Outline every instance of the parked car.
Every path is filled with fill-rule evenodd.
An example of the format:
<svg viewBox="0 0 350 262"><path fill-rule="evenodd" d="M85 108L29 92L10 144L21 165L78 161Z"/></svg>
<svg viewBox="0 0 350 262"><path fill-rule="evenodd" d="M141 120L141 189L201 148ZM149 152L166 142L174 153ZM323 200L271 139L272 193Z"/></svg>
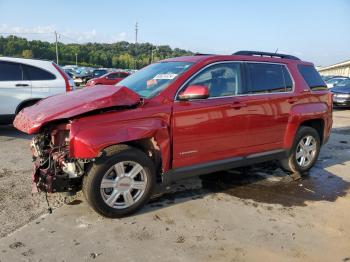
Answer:
<svg viewBox="0 0 350 262"><path fill-rule="evenodd" d="M304 62L293 56L271 53L242 51L229 56L213 55L201 55L172 58L152 64L119 82L116 87L104 86L83 89L66 95L59 95L40 101L36 106L24 109L15 119L15 127L28 134L36 134L32 142L35 165L33 180L36 187L47 192L74 192L82 189L87 201L94 210L107 217L121 217L137 211L148 201L156 184L167 184L176 180L271 160L279 160L282 168L290 172L306 173L316 162L322 145L328 141L332 124L332 96L312 63Z"/></svg>
<svg viewBox="0 0 350 262"><path fill-rule="evenodd" d="M103 85L115 85L126 77L130 75L128 72L118 71L120 72L114 72L108 73L97 78L94 78L88 81L86 85L86 86Z"/></svg>
<svg viewBox="0 0 350 262"><path fill-rule="evenodd" d="M337 85L330 89L333 94L333 104L336 106L349 107L350 105L350 79L345 79L337 84Z"/></svg>
<svg viewBox="0 0 350 262"><path fill-rule="evenodd" d="M321 76L324 82L325 81L326 81L334 77L335 76L328 76L330 75L324 76L326 75L321 75Z"/></svg>
<svg viewBox="0 0 350 262"><path fill-rule="evenodd" d="M109 72L108 69L96 69L94 70L93 71L92 78L98 78L108 73Z"/></svg>
<svg viewBox="0 0 350 262"><path fill-rule="evenodd" d="M40 60L5 57L0 57L0 124L11 124L16 114L24 108L32 105L41 99L50 96L61 93L65 93L74 89L74 83L65 73L62 69L53 62Z"/></svg>
<svg viewBox="0 0 350 262"><path fill-rule="evenodd" d="M89 72L80 77L75 78L80 80L76 80L81 82L78 84L80 85L86 85L88 81L92 79L97 78L107 73L109 71L106 69L94 69L90 71L86 71Z"/></svg>
<svg viewBox="0 0 350 262"><path fill-rule="evenodd" d="M75 73L73 69L64 69L64 71L72 80L74 76L75 74Z"/></svg>
<svg viewBox="0 0 350 262"><path fill-rule="evenodd" d="M338 76L337 77L333 77L325 81L327 85L328 88L331 88L336 85L343 80L348 79L348 77Z"/></svg>
<svg viewBox="0 0 350 262"><path fill-rule="evenodd" d="M73 78L74 82L77 86L84 85L85 85L87 81L93 77L93 71L87 69L83 69L77 70L77 68L73 74Z"/></svg>

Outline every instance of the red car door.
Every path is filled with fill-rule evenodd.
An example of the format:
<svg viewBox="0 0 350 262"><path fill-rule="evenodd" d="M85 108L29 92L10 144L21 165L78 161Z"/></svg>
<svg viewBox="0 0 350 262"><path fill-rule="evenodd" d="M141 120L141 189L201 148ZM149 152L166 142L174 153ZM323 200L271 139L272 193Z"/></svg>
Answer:
<svg viewBox="0 0 350 262"><path fill-rule="evenodd" d="M181 167L242 155L246 154L245 138L248 126L247 112L244 103L240 103L240 97L236 96L242 91L243 84L243 80L241 72L241 63L235 62L225 62L212 65L202 70L189 80L182 90L191 85L206 85L209 89L210 97L206 99L201 99L189 101L175 101L173 108L172 130L173 144L173 168Z"/></svg>
<svg viewBox="0 0 350 262"><path fill-rule="evenodd" d="M285 65L268 63L247 63L247 71L249 78L249 85L248 90L249 96L243 99L247 107L246 109L249 115L249 119L246 145L250 154L251 153L281 149L283 145L284 136L288 121L291 107L295 100L291 99L293 82Z"/></svg>

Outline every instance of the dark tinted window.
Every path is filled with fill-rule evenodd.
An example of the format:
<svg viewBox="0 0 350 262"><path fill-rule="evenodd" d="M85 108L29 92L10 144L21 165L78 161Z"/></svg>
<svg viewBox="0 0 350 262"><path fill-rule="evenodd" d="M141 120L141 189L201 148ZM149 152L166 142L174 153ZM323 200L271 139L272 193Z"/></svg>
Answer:
<svg viewBox="0 0 350 262"><path fill-rule="evenodd" d="M8 62L0 62L0 81L19 81L23 80L23 75L22 70L20 64L16 63Z"/></svg>
<svg viewBox="0 0 350 262"><path fill-rule="evenodd" d="M44 70L33 66L26 65L22 65L23 68L25 72L26 76L29 80L51 80L56 79L55 75Z"/></svg>
<svg viewBox="0 0 350 262"><path fill-rule="evenodd" d="M119 74L117 73L111 73L113 74L109 74L107 78L110 79L114 79L119 78Z"/></svg>
<svg viewBox="0 0 350 262"><path fill-rule="evenodd" d="M120 78L124 78L128 76L130 74L123 72L121 73L120 74Z"/></svg>
<svg viewBox="0 0 350 262"><path fill-rule="evenodd" d="M93 77L96 78L101 76L107 73L108 73L108 71L103 69L99 69L101 70L94 70L93 73Z"/></svg>
<svg viewBox="0 0 350 262"><path fill-rule="evenodd" d="M321 77L314 67L315 66L307 65L298 65L298 69L301 74L308 85L312 90L326 90L327 88L326 84L325 83L322 79Z"/></svg>
<svg viewBox="0 0 350 262"><path fill-rule="evenodd" d="M288 73L286 70L284 71L285 66L276 64L258 63L247 63L248 70L250 77L250 82L249 93L256 93L279 92L284 92L287 90L291 90L292 82ZM290 88L286 88L287 85Z"/></svg>

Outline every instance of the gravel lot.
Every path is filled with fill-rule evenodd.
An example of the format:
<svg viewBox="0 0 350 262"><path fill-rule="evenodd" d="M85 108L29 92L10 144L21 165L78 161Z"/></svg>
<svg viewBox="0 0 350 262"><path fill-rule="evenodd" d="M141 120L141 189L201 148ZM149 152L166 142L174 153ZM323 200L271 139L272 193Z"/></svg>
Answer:
<svg viewBox="0 0 350 262"><path fill-rule="evenodd" d="M111 220L102 218L89 209L82 197L68 198L63 195L53 195L49 197L51 205L55 207L52 215L47 215L44 195L31 195L31 161L29 147L30 137L21 134L9 126L0 127L0 223L0 261L140 261L331 261L350 261L350 151L350 110L336 110L334 114L334 126L330 142L323 147L317 164L307 177L295 181L272 163L207 176L205 180L191 179L172 186L162 195L155 198L140 212L134 216L122 219Z"/></svg>

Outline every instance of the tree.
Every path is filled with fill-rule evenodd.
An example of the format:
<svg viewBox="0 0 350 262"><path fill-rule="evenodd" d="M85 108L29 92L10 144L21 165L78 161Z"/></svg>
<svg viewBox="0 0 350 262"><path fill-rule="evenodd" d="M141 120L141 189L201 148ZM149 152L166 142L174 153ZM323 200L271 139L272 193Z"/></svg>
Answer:
<svg viewBox="0 0 350 262"><path fill-rule="evenodd" d="M25 58L33 58L33 52L31 50L25 49L27 50L23 50L22 53L22 57Z"/></svg>
<svg viewBox="0 0 350 262"><path fill-rule="evenodd" d="M101 43L73 44L67 44L59 43L59 56L60 64L75 64L75 54L78 54L78 64L86 66L108 67L123 68L140 68L148 65L151 61L151 56L152 50L156 50L154 53L154 61L170 57L188 55L192 54L192 52L177 48L173 49L166 45L160 46L155 46L149 43L140 43L136 44L123 41L111 44ZM8 56L12 56L30 58L45 59L54 61L56 58L55 44L43 41L36 40L28 41L27 39L14 36L4 37L0 36L0 54Z"/></svg>

